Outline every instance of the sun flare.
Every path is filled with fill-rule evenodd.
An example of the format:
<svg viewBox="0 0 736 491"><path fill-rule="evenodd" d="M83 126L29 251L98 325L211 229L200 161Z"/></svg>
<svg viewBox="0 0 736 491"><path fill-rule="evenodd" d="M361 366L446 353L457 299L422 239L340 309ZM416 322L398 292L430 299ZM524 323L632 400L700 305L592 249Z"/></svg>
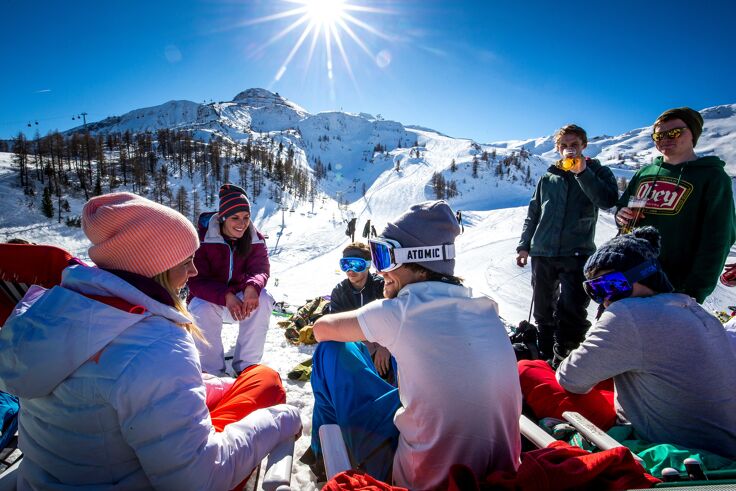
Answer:
<svg viewBox="0 0 736 491"><path fill-rule="evenodd" d="M336 22L342 18L345 3L344 0L307 0L303 3L306 7L306 14L312 23L324 26L333 26Z"/></svg>
<svg viewBox="0 0 736 491"><path fill-rule="evenodd" d="M334 77L334 55L338 54L341 59L347 73L357 89L357 83L351 67L350 58L345 40L349 38L362 51L381 69L386 68L386 51L375 54L361 36L369 35L388 41L394 40L357 16L361 14L392 14L388 10L352 3L348 0L283 0L280 4L290 4L287 8L268 16L252 19L244 23L249 25L293 18L292 22L287 25L258 48L261 52L299 28L301 31L285 59L275 74L273 82L278 82L288 70L290 64L302 46L307 45L306 56L302 56L306 67L310 66L319 42L324 46L325 57L323 61L327 77L331 82Z"/></svg>

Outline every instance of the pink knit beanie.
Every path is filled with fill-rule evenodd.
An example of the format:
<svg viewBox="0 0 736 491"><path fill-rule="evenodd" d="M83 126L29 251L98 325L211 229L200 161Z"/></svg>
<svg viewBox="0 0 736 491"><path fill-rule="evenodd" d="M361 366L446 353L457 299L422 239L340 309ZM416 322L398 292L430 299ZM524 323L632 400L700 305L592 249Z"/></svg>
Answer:
<svg viewBox="0 0 736 491"><path fill-rule="evenodd" d="M84 205L81 221L83 230L93 244L89 251L89 258L101 268L117 269L139 274L150 278L183 262L199 248L198 236L193 226L183 215L168 207L131 193L120 192L98 196L91 199Z"/></svg>

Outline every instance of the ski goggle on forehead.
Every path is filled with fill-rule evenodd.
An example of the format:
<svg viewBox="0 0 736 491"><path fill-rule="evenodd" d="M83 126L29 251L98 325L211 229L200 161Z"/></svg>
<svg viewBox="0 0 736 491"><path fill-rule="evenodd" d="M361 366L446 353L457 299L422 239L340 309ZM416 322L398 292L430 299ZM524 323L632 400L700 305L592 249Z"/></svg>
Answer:
<svg viewBox="0 0 736 491"><path fill-rule="evenodd" d="M614 271L583 282L583 286L586 293L592 300L600 304L605 300L616 301L630 296L633 290L633 284L656 273L660 270L657 260L649 260L623 273Z"/></svg>
<svg viewBox="0 0 736 491"><path fill-rule="evenodd" d="M344 257L340 259L340 267L343 272L354 271L352 272L360 273L365 271L371 266L371 261L363 258L355 257Z"/></svg>
<svg viewBox="0 0 736 491"><path fill-rule="evenodd" d="M680 127L678 128L674 128L666 131L654 132L652 133L651 137L653 141L658 142L664 139L676 139L680 137L683 133L686 128L684 127Z"/></svg>
<svg viewBox="0 0 736 491"><path fill-rule="evenodd" d="M455 255L455 248L454 244L447 244L430 246L414 247L402 247L399 242L392 239L381 238L369 239L369 245L374 266L378 272L387 272L395 269L405 263L410 263L440 261L454 259Z"/></svg>

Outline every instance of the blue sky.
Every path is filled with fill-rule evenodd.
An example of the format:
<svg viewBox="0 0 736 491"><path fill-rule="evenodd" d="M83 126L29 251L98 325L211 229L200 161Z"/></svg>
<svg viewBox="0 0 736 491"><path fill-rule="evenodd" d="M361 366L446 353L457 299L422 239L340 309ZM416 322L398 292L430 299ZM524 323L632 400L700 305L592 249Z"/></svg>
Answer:
<svg viewBox="0 0 736 491"><path fill-rule="evenodd" d="M372 30L347 22L365 45L364 51L338 26L353 75L353 81L333 39L333 79L327 78L325 42L321 37L310 60L308 37L278 81L276 75L304 29L306 22L264 48L268 41L299 17L253 22L300 6L283 0L38 1L30 0L1 0L0 64L0 138L7 138L22 130L29 134L76 126L71 116L86 111L89 122L175 99L227 101L246 88L261 87L272 89L311 112L334 110L380 114L385 118L430 127L455 137L467 137L482 142L542 136L571 121L586 127L590 135L616 134L650 124L664 109L685 104L697 108L736 102L733 21L736 16L736 2L719 0L586 2L516 1L346 0L347 4L377 9L348 12Z"/></svg>

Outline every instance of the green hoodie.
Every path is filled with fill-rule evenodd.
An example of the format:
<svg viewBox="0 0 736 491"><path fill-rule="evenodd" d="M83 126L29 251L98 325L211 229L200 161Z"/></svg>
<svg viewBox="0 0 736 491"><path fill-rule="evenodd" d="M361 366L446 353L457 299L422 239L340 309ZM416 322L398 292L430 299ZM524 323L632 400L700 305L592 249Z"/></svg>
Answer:
<svg viewBox="0 0 736 491"><path fill-rule="evenodd" d="M725 163L717 157L709 156L676 165L663 162L663 157L657 157L652 164L641 169L634 175L617 204L618 209L628 206L630 195L645 199L644 216L636 222L636 226L653 225L661 234L661 250L659 258L663 268L677 292L682 292L694 297L700 304L714 290L730 249L736 238L736 224L731 179L724 170Z"/></svg>

